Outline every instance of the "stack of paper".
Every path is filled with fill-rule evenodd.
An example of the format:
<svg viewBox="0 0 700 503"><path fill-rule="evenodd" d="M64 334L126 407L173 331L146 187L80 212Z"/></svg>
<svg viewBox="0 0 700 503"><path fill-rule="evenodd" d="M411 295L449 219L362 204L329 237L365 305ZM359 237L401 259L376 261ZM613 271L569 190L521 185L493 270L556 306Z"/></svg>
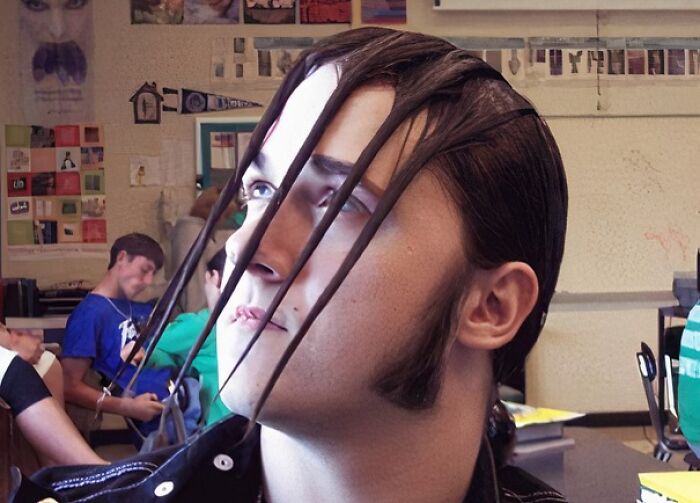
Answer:
<svg viewBox="0 0 700 503"><path fill-rule="evenodd" d="M684 472L639 473L640 485L640 501L643 503L700 503L700 472L695 472L688 471Z"/></svg>
<svg viewBox="0 0 700 503"><path fill-rule="evenodd" d="M580 413L540 407L536 407L510 402L504 402L507 408L514 418L516 425L516 444L513 455L515 460L523 460L531 457L560 452L573 447L574 440L563 436L563 426L566 421L578 418L584 415Z"/></svg>

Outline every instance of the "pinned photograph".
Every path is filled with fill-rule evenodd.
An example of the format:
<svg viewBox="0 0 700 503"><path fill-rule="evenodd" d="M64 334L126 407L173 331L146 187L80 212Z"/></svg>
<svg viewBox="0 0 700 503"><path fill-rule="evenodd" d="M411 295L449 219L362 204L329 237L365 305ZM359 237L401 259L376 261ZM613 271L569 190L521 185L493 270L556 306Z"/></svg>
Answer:
<svg viewBox="0 0 700 503"><path fill-rule="evenodd" d="M646 61L645 59L646 51L642 50L627 50L627 55L628 75L642 75L646 74Z"/></svg>
<svg viewBox="0 0 700 503"><path fill-rule="evenodd" d="M63 125L61 126L56 126L54 130L55 136L55 147L80 147L80 126L76 125Z"/></svg>
<svg viewBox="0 0 700 503"><path fill-rule="evenodd" d="M648 75L665 75L665 59L664 50L660 49L656 50L647 50L648 68Z"/></svg>
<svg viewBox="0 0 700 503"><path fill-rule="evenodd" d="M147 156L141 155L130 157L130 184L132 187L151 186L157 186L161 184L160 160L160 156Z"/></svg>
<svg viewBox="0 0 700 503"><path fill-rule="evenodd" d="M23 173L7 173L7 193L8 197L28 196L32 195L31 188L31 175Z"/></svg>
<svg viewBox="0 0 700 503"><path fill-rule="evenodd" d="M84 170L81 174L81 190L82 194L104 194L105 189L104 184L104 171L100 169L95 169L91 170Z"/></svg>
<svg viewBox="0 0 700 503"><path fill-rule="evenodd" d="M549 63L550 75L555 76L561 76L563 73L562 49L549 49Z"/></svg>
<svg viewBox="0 0 700 503"><path fill-rule="evenodd" d="M30 148L9 147L6 149L7 159L7 172L30 172Z"/></svg>
<svg viewBox="0 0 700 503"><path fill-rule="evenodd" d="M105 196L91 196L87 197L82 197L81 206L81 212L82 218L97 218L104 217L106 210L106 200Z"/></svg>
<svg viewBox="0 0 700 503"><path fill-rule="evenodd" d="M625 49L614 49L612 50L608 50L608 75L625 75Z"/></svg>
<svg viewBox="0 0 700 503"><path fill-rule="evenodd" d="M502 54L500 50L485 50L484 61L500 73L503 73L502 64Z"/></svg>
<svg viewBox="0 0 700 503"><path fill-rule="evenodd" d="M32 148L51 148L55 146L54 130L51 128L40 126L31 126L31 133L30 144Z"/></svg>
<svg viewBox="0 0 700 503"><path fill-rule="evenodd" d="M700 75L700 49L692 49L688 51L688 75Z"/></svg>
<svg viewBox="0 0 700 503"><path fill-rule="evenodd" d="M104 147L81 147L80 150L81 168L92 167L99 167L103 165L104 159Z"/></svg>
<svg viewBox="0 0 700 503"><path fill-rule="evenodd" d="M32 148L30 153L31 163L31 172L55 172L57 167L56 158L56 149L52 148Z"/></svg>
<svg viewBox="0 0 700 503"><path fill-rule="evenodd" d="M563 51L564 64L565 70L564 74L570 77L578 77L585 76L587 72L584 69L585 64L584 55L584 50L580 49L569 50Z"/></svg>
<svg viewBox="0 0 700 503"><path fill-rule="evenodd" d="M362 23L373 24L389 24L406 23L406 0L361 0L361 17Z"/></svg>
<svg viewBox="0 0 700 503"><path fill-rule="evenodd" d="M547 54L549 52L545 49L531 49L528 52L528 59L526 68L526 72L528 76L536 78L544 78L550 74L550 71Z"/></svg>
<svg viewBox="0 0 700 503"><path fill-rule="evenodd" d="M503 59L506 59L505 64L502 64L506 78L510 80L520 78L524 75L524 70L525 52L521 49L510 49L502 51L504 52Z"/></svg>
<svg viewBox="0 0 700 503"><path fill-rule="evenodd" d="M71 148L56 148L56 160L57 164L56 171L60 172L79 171L81 166L81 147L73 147Z"/></svg>
<svg viewBox="0 0 700 503"><path fill-rule="evenodd" d="M271 55L270 50L257 50L258 68L258 77L272 77L272 68Z"/></svg>
<svg viewBox="0 0 700 503"><path fill-rule="evenodd" d="M673 75L684 76L686 67L685 54L685 49L668 49L668 74Z"/></svg>
<svg viewBox="0 0 700 503"><path fill-rule="evenodd" d="M7 198L7 216L8 220L25 220L33 218L33 198Z"/></svg>
<svg viewBox="0 0 700 503"><path fill-rule="evenodd" d="M98 146L102 145L103 141L102 127L98 125L82 125L81 128L81 147L92 146Z"/></svg>
<svg viewBox="0 0 700 503"><path fill-rule="evenodd" d="M5 143L6 147L23 147L27 148L31 147L31 135L32 129L30 126L12 125L5 125Z"/></svg>
<svg viewBox="0 0 700 503"><path fill-rule="evenodd" d="M239 23L239 0L184 0L184 11L183 24L232 24Z"/></svg>
<svg viewBox="0 0 700 503"><path fill-rule="evenodd" d="M161 120L161 104L163 101L163 96L159 93L155 82L144 82L140 88L131 96L129 100L133 105L133 109L134 123L139 124L159 124Z"/></svg>
<svg viewBox="0 0 700 503"><path fill-rule="evenodd" d="M58 241L58 223L54 220L35 220L35 240L36 244L56 244Z"/></svg>
<svg viewBox="0 0 700 503"><path fill-rule="evenodd" d="M606 56L606 51L600 50L587 50L587 63L586 65L587 73L595 75L602 75L606 73L606 65L607 61Z"/></svg>
<svg viewBox="0 0 700 503"><path fill-rule="evenodd" d="M53 199L49 198L34 198L34 216L37 218L55 218L55 207Z"/></svg>
<svg viewBox="0 0 700 503"><path fill-rule="evenodd" d="M31 220L19 220L15 221L7 221L7 244L10 246L33 245L35 244L34 222Z"/></svg>
<svg viewBox="0 0 700 503"><path fill-rule="evenodd" d="M81 232L81 222L71 222L59 221L58 243L73 243L82 241Z"/></svg>
<svg viewBox="0 0 700 503"><path fill-rule="evenodd" d="M71 198L69 199L62 199L58 201L59 211L61 217L65 219L79 219L81 216L81 198Z"/></svg>
<svg viewBox="0 0 700 503"><path fill-rule="evenodd" d="M81 222L82 226L82 243L106 243L107 241L106 221L103 219L93 219L89 220L84 220Z"/></svg>
<svg viewBox="0 0 700 503"><path fill-rule="evenodd" d="M66 196L75 195L81 195L81 177L79 172L60 172L56 174L56 195Z"/></svg>
<svg viewBox="0 0 700 503"><path fill-rule="evenodd" d="M350 23L352 11L350 0L300 0L300 21L303 24L338 23Z"/></svg>
<svg viewBox="0 0 700 503"><path fill-rule="evenodd" d="M182 24L184 16L184 1L158 0L131 0L131 24Z"/></svg>
<svg viewBox="0 0 700 503"><path fill-rule="evenodd" d="M244 0L244 20L246 24L296 24L296 9L294 0Z"/></svg>
<svg viewBox="0 0 700 503"><path fill-rule="evenodd" d="M32 175L31 188L31 194L34 196L48 196L56 194L56 173L37 173Z"/></svg>

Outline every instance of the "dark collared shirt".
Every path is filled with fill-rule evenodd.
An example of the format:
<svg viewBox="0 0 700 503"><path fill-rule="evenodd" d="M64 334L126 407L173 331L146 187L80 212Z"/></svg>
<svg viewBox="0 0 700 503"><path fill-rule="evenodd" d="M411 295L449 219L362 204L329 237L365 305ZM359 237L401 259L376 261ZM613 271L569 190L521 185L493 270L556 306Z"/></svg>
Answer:
<svg viewBox="0 0 700 503"><path fill-rule="evenodd" d="M90 467L54 467L41 470L30 478L13 477L13 491L10 498L11 503L36 503L45 498L53 498L59 502L88 502L92 503L117 502L140 503L149 501L158 502L224 501L239 503L256 503L259 499L262 475L258 427L244 442L238 443L246 430L247 422L243 417L232 417L210 427L181 446L169 448L131 458L108 466ZM562 503L566 500L558 493L518 468L508 467L496 471L480 456L465 503L482 503L499 501L493 492L498 488L501 503Z"/></svg>

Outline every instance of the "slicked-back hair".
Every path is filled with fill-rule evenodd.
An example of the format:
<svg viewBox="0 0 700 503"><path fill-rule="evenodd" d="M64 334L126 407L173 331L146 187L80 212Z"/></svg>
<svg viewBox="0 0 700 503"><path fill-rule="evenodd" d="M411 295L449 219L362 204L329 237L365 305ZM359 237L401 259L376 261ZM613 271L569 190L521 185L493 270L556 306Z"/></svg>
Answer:
<svg viewBox="0 0 700 503"><path fill-rule="evenodd" d="M140 233L130 233L116 239L110 250L110 261L108 267L109 270L115 265L119 251L125 251L130 258L138 256L142 256L154 262L157 271L162 268L164 260L164 254L162 248L154 239L147 235Z"/></svg>
<svg viewBox="0 0 700 503"><path fill-rule="evenodd" d="M435 173L459 209L463 220L465 258L471 266L490 270L508 261L521 261L530 264L539 280L539 295L536 305L512 341L494 354L494 378L499 381L519 367L539 336L557 280L563 254L567 209L567 185L560 154L548 127L526 99L521 96L491 67L444 40L426 35L375 28L362 28L327 38L305 55L308 60L335 60L341 69L340 85L347 80L356 80L365 66L374 66L375 73L366 75L363 83L383 82L392 85L397 90L393 113L412 116L427 111L427 121L422 138L413 149L411 159L426 159L424 167ZM424 367L439 367L440 357L426 350L425 342L416 344L422 357L407 361L404 370L397 369L381 383L382 388L398 400L417 407L430 405L430 389L436 389ZM433 352L443 352L449 333L448 326L460 295L446 284L445 304L432 336ZM423 377L406 388L402 381L411 383L412 369L422 369Z"/></svg>
<svg viewBox="0 0 700 503"><path fill-rule="evenodd" d="M423 114L426 122L402 165L398 166L384 193L352 247L294 335L264 387L250 419L253 424L285 366L319 314L333 296L407 186L425 169L436 175L463 218L464 271L446 271L443 298L433 302L429 325L422 339L385 375L377 376L376 389L399 406L422 410L432 405L439 390L445 349L454 329L454 319L473 268L491 269L512 260L530 264L539 281L539 295L535 306L511 342L494 353L494 378L499 381L520 366L540 333L557 280L564 247L567 206L566 181L560 155L548 127L529 102L519 94L491 67L441 38L380 28L359 28L328 37L303 53L285 78L253 134L235 174L223 190L203 230L157 306L141 339L154 334L154 346L172 310L177 296L191 276L217 221L240 189L243 174L257 154L291 94L304 79L323 64L335 64L339 70L338 83L237 258L236 263L207 322L181 370L176 383L181 383L188 367L239 282L271 222L331 121L353 91L367 84L388 84L396 90L391 112L360 155L274 297L259 325L265 327L344 203L377 154L397 128ZM262 327L253 336L231 371L235 372L261 334Z"/></svg>

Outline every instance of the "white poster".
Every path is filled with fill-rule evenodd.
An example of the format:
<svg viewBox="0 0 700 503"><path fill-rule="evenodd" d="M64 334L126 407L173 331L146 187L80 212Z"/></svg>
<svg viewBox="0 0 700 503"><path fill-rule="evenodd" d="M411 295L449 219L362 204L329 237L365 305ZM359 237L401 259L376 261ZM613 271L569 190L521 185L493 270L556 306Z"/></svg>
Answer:
<svg viewBox="0 0 700 503"><path fill-rule="evenodd" d="M25 122L29 123L53 125L61 123L85 122L94 120L93 62L93 17L92 0L54 1L37 2L25 0L16 0L19 6L20 66L20 77L22 82Z"/></svg>

